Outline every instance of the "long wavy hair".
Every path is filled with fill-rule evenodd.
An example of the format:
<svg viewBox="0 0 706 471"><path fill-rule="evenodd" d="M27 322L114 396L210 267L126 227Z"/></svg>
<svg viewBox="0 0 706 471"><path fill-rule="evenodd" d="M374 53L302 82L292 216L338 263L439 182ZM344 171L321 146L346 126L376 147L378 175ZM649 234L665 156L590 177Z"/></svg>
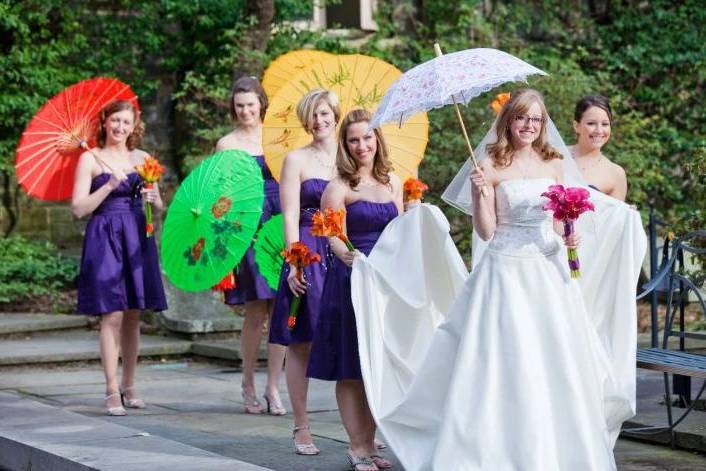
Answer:
<svg viewBox="0 0 706 471"><path fill-rule="evenodd" d="M500 168L509 167L512 163L515 149L512 143L511 132L511 126L518 115L526 115L533 104L538 104L541 110L542 120L539 136L532 144L533 149L541 156L543 160L562 159L562 154L549 144L546 128L548 117L542 96L539 92L533 89L522 89L512 93L510 100L502 108L496 122L496 129L497 141L486 146L487 155L493 158L494 166Z"/></svg>
<svg viewBox="0 0 706 471"><path fill-rule="evenodd" d="M145 129L144 124L141 120L140 115L130 101L124 100L119 100L111 102L100 111L98 116L99 122L98 128L96 132L96 141L99 147L103 148L105 146L107 133L104 124L107 118L113 114L121 111L128 110L132 112L134 119L134 127L133 131L128 137L126 141L127 148L131 151L141 144Z"/></svg>
<svg viewBox="0 0 706 471"><path fill-rule="evenodd" d="M349 152L347 145L348 129L353 124L364 122L369 123L372 117L370 113L363 109L353 109L345 117L340 128L336 161L337 169L340 177L353 189L357 187L360 181L360 176L358 173L359 166L355 159ZM377 143L377 148L373 164L372 175L375 180L386 185L390 184L390 178L389 174L392 169L388 149L383 135L379 127L372 130L375 135Z"/></svg>

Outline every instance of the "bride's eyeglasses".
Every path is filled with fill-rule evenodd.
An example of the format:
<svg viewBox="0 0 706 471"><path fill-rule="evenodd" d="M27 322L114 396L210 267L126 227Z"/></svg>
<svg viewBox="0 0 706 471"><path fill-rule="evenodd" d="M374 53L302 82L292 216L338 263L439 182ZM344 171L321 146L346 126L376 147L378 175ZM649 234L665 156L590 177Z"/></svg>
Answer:
<svg viewBox="0 0 706 471"><path fill-rule="evenodd" d="M530 123L536 126L541 126L544 120L542 117L532 117L524 115L517 115L514 119L518 122L523 122L523 124L527 124Z"/></svg>

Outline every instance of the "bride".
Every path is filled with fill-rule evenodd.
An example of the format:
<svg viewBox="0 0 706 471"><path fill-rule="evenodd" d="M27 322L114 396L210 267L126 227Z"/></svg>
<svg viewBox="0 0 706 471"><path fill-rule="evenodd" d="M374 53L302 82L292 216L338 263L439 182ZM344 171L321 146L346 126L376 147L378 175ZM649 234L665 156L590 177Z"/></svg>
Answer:
<svg viewBox="0 0 706 471"><path fill-rule="evenodd" d="M578 236L562 241L554 229L551 216L543 211L541 193L554 183L577 185L580 180L536 90L516 91L500 113L494 127L480 147L487 156L469 176L472 190L468 192L468 165L444 196L474 215L474 268L469 277L448 233L448 223L437 208L425 204L391 223L368 258L361 257L354 262L352 285L363 377L369 404L380 429L407 470L571 471L578 470L615 470L613 447L622 422L634 413L635 335L634 290L645 245L638 214L619 201L591 193L597 212L579 224L581 239L579 254L588 283L582 285L570 278L564 246L579 244ZM607 266L609 257L614 265L611 272L596 273ZM479 197L479 188L486 187L487 197ZM592 307L609 311L592 313Z"/></svg>

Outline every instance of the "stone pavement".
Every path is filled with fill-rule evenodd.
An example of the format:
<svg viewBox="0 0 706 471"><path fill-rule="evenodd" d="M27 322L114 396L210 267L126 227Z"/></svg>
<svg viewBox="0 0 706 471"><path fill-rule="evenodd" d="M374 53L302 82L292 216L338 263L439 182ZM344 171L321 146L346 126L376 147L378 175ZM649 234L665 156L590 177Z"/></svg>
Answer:
<svg viewBox="0 0 706 471"><path fill-rule="evenodd" d="M53 471L87 469L154 470L209 469L250 470L263 469L297 471L347 469L345 458L346 438L336 410L332 384L312 380L310 402L312 430L323 454L313 457L295 456L291 446L292 416L246 415L239 394L240 372L222 364L184 360L176 362L141 362L138 373L138 385L141 396L148 402L149 408L144 410L130 410L128 417L108 417L104 415L102 403L104 383L101 369L97 364L42 367L7 367L0 369L0 469L30 469L25 461L20 467L10 461L12 457L32 455L32 471L49 469ZM620 439L615 451L620 471L687 471L706 470L706 457L689 452ZM257 376L258 391L264 391L265 373L259 372ZM286 388L281 388L287 405ZM45 466L49 458L54 460L51 466ZM387 450L386 455L394 460L393 454ZM695 411L702 419L706 413Z"/></svg>

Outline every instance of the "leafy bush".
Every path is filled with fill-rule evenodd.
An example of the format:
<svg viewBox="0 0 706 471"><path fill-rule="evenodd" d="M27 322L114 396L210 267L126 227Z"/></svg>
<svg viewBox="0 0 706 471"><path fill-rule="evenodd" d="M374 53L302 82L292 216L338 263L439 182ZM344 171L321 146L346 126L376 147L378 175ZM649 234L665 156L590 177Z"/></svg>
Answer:
<svg viewBox="0 0 706 471"><path fill-rule="evenodd" d="M47 295L51 298L56 298L59 291L73 287L78 271L78 266L76 261L60 254L55 246L48 242L37 242L31 241L21 236L0 239L0 303L14 303L36 296Z"/></svg>

